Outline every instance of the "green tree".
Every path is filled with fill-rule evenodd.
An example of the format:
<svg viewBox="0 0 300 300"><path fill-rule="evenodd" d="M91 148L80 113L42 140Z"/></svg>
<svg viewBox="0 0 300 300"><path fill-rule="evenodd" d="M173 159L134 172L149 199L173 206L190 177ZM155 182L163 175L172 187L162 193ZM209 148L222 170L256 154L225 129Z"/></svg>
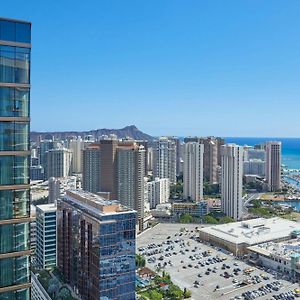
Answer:
<svg viewBox="0 0 300 300"><path fill-rule="evenodd" d="M163 299L163 295L159 292L156 290L152 290L150 291L149 292L149 296L151 300L161 300Z"/></svg>
<svg viewBox="0 0 300 300"><path fill-rule="evenodd" d="M192 293L190 292L192 291L185 289L187 288L184 288L183 295L183 296L185 299L190 298Z"/></svg>
<svg viewBox="0 0 300 300"><path fill-rule="evenodd" d="M180 182L177 182L177 183L170 186L170 198L182 198L183 192L183 184L180 180Z"/></svg>
<svg viewBox="0 0 300 300"><path fill-rule="evenodd" d="M167 295L170 299L175 300L179 300L183 299L183 292L178 286L174 285L169 285L168 292L167 290Z"/></svg>
<svg viewBox="0 0 300 300"><path fill-rule="evenodd" d="M61 287L61 288L58 295L58 299L65 299L72 298L71 295L71 294L68 288L66 287Z"/></svg>
<svg viewBox="0 0 300 300"><path fill-rule="evenodd" d="M208 182L205 182L204 185L203 194L206 195L215 195L219 194L219 184L212 184Z"/></svg>
<svg viewBox="0 0 300 300"><path fill-rule="evenodd" d="M138 254L136 256L136 265L138 269L144 267L145 267L146 263L145 259L142 255Z"/></svg>
<svg viewBox="0 0 300 300"><path fill-rule="evenodd" d="M226 216L222 217L221 217L219 221L219 223L223 223L222 224L234 222L234 219L230 217Z"/></svg>
<svg viewBox="0 0 300 300"><path fill-rule="evenodd" d="M203 217L203 219L204 223L211 224L218 224L218 220L215 218L209 215L207 215Z"/></svg>
<svg viewBox="0 0 300 300"><path fill-rule="evenodd" d="M262 204L261 200L257 199L256 199L252 201L253 207L254 208L258 208L262 206Z"/></svg>
<svg viewBox="0 0 300 300"><path fill-rule="evenodd" d="M184 214L180 216L179 222L182 223L191 223L193 221L193 217L191 215L187 214Z"/></svg>

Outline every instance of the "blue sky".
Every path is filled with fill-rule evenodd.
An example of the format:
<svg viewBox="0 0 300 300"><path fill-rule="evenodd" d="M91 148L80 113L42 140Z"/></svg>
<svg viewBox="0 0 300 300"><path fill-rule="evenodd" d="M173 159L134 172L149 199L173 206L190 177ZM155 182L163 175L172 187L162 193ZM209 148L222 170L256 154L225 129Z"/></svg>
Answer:
<svg viewBox="0 0 300 300"><path fill-rule="evenodd" d="M174 134L179 135L261 136L299 137L300 113L300 1L248 0L108 0L68 1L64 0L42 1L38 0L18 1L11 0L1 2L1 16L32 21L32 101L31 106L32 130L84 130L100 128L119 128L132 124L152 135Z"/></svg>

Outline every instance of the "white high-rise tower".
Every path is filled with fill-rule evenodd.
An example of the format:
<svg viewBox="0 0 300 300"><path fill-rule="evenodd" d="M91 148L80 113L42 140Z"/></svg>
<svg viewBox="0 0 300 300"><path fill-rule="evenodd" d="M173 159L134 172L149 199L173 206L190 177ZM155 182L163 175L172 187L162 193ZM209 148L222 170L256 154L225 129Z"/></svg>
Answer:
<svg viewBox="0 0 300 300"><path fill-rule="evenodd" d="M232 144L228 144L221 147L221 198L222 210L227 216L231 217L236 220L241 219L243 210L242 188L243 172L243 147Z"/></svg>
<svg viewBox="0 0 300 300"><path fill-rule="evenodd" d="M183 189L184 198L194 201L199 201L203 199L203 161L204 145L197 142L189 142L184 145L184 163L183 180L184 184Z"/></svg>
<svg viewBox="0 0 300 300"><path fill-rule="evenodd" d="M81 138L81 137L76 138L78 139L72 139L69 144L69 148L72 152L73 153L72 164L71 169L72 167L72 173L81 173L82 171L82 154L84 147L84 142Z"/></svg>
<svg viewBox="0 0 300 300"><path fill-rule="evenodd" d="M168 178L171 184L176 184L176 145L174 141L172 141L165 137L161 137L159 140L154 142L153 147L153 176L160 178Z"/></svg>

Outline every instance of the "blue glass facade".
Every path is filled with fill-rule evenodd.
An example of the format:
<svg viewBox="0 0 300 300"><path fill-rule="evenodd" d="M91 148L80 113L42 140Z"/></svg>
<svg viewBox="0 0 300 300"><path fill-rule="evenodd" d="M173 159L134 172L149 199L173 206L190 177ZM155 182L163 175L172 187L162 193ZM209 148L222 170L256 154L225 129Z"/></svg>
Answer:
<svg viewBox="0 0 300 300"><path fill-rule="evenodd" d="M136 212L131 210L117 210L111 213L97 213L95 206L87 206L86 203L78 205L78 201L66 197L58 201L57 216L58 240L58 266L64 275L66 281L77 288L83 300L135 300L135 276L136 226Z"/></svg>
<svg viewBox="0 0 300 300"><path fill-rule="evenodd" d="M103 223L99 225L99 241L101 246L99 250L100 252L100 278L99 285L100 295L109 299L131 300L135 299L135 247L135 232L136 220L135 213L128 213L114 216L103 216L102 219ZM112 224L111 220L116 220Z"/></svg>
<svg viewBox="0 0 300 300"><path fill-rule="evenodd" d="M27 22L10 20L0 18L0 171L0 270L0 300L30 299L30 225L29 164L29 126L30 78L31 24Z"/></svg>
<svg viewBox="0 0 300 300"><path fill-rule="evenodd" d="M46 204L44 205L37 205L36 208L36 257L37 263L40 268L46 269L50 269L56 266L56 206L53 204Z"/></svg>

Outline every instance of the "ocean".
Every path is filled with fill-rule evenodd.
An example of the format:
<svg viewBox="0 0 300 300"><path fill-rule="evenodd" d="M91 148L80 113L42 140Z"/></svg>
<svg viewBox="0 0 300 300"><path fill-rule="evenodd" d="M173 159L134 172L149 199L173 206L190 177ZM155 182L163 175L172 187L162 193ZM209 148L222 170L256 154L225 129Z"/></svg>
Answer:
<svg viewBox="0 0 300 300"><path fill-rule="evenodd" d="M290 169L300 169L300 138L264 138L244 137L229 137L225 138L226 143L235 143L239 145L245 145L254 146L254 145L263 143L267 141L281 141L282 143L282 163Z"/></svg>

